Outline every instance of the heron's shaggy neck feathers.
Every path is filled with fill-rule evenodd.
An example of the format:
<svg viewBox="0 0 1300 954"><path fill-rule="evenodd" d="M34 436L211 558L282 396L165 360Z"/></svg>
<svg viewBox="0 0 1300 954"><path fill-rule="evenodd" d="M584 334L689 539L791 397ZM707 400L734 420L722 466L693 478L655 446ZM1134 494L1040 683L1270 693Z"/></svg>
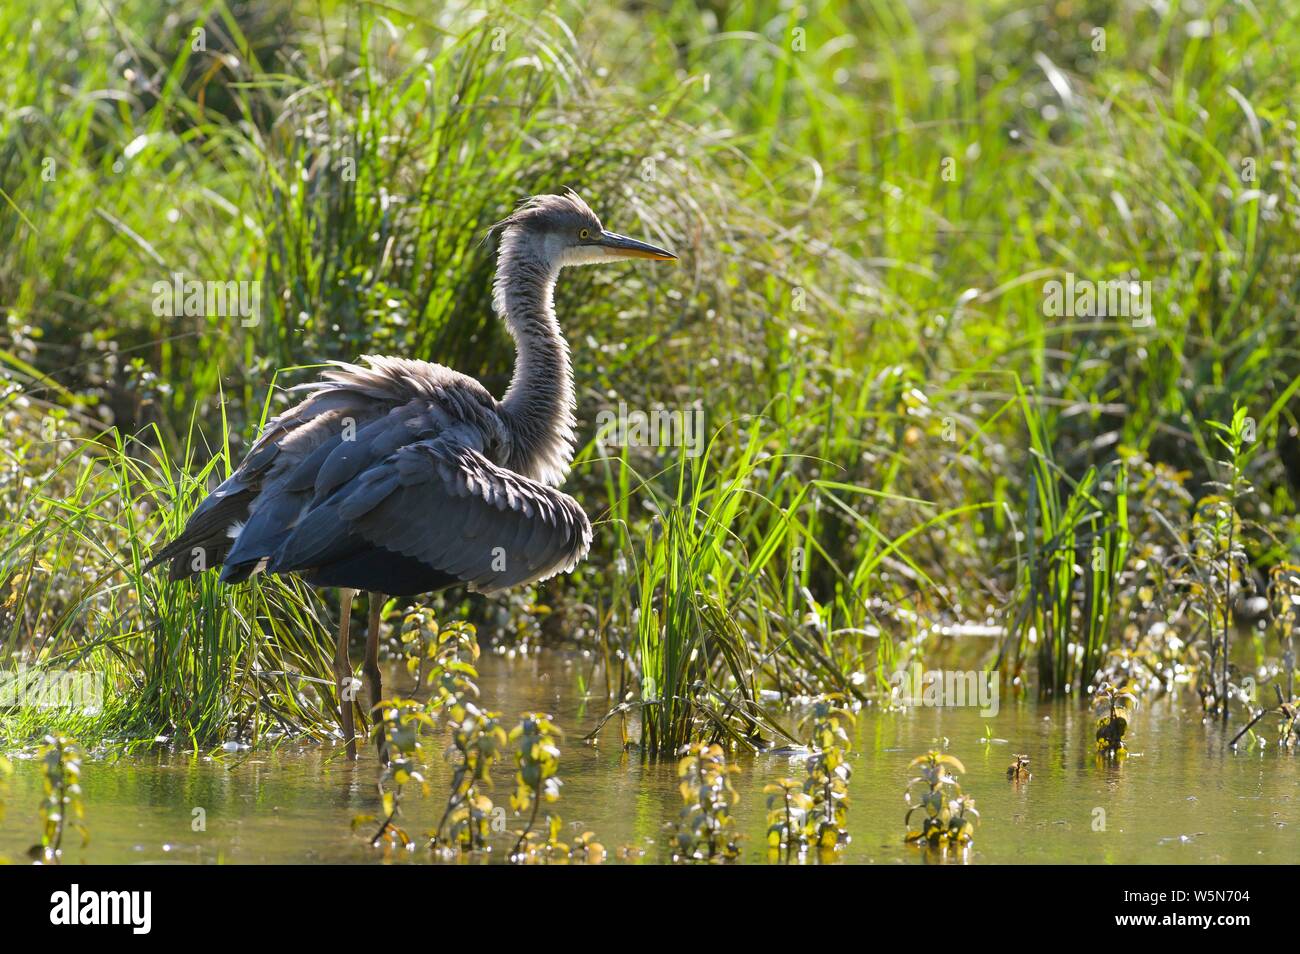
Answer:
<svg viewBox="0 0 1300 954"><path fill-rule="evenodd" d="M573 460L576 429L574 385L569 350L554 313L553 294L560 264L525 232L508 228L502 236L494 285L494 308L502 315L516 345L516 362L511 382L500 408L513 441L508 468L552 487L561 484Z"/></svg>

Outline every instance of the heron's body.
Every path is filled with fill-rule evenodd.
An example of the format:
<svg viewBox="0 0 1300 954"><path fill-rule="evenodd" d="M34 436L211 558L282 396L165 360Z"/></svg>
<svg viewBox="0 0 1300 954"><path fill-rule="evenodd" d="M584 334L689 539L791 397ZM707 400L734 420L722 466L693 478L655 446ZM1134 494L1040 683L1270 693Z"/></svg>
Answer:
<svg viewBox="0 0 1300 954"><path fill-rule="evenodd" d="M199 506L180 537L158 556L170 560L170 578L179 579L207 566L223 564L221 580L236 583L261 570L299 573L310 583L411 596L462 583L487 592L569 571L586 552L592 531L577 501L531 476L559 477L572 458L572 443L563 440L557 448L520 447L506 402L497 402L477 381L441 366L411 359L370 357L366 367L339 364L311 386L308 398L270 422L239 468Z"/></svg>
<svg viewBox="0 0 1300 954"><path fill-rule="evenodd" d="M589 548L592 528L576 500L556 489L571 466L575 441L574 392L568 348L553 310L553 289L561 268L631 257L672 259L670 252L605 231L594 214L575 194L532 198L499 225L500 245L493 300L516 344L515 370L509 389L499 401L476 380L435 363L397 357L367 357L365 366L337 363L316 382L298 387L309 396L268 423L239 468L194 511L181 535L156 554L150 566L166 562L173 581L221 565L221 581L235 584L258 572L297 573L313 585L342 587L345 594L336 665L341 679L352 677L346 647L352 590L372 592L366 666L373 707L381 692L376 658L381 594L411 596L461 584L486 593L571 571ZM350 705L343 707L344 732L352 752Z"/></svg>

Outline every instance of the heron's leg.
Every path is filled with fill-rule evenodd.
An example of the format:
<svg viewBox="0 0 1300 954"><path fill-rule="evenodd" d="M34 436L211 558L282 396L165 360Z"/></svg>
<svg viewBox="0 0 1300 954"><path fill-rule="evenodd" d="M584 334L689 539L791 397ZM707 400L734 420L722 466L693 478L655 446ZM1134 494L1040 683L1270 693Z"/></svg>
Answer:
<svg viewBox="0 0 1300 954"><path fill-rule="evenodd" d="M352 601L356 591L350 588L340 588L340 619L334 666L340 713L340 725L347 747L347 756L351 761L357 758L353 706L355 691L351 665L348 654L348 642Z"/></svg>
<svg viewBox="0 0 1300 954"><path fill-rule="evenodd" d="M382 698L382 688L381 675L377 661L382 610L384 602L384 594L372 591L368 593L369 605L369 615L365 659L363 667L367 688L370 709L370 713L376 744L381 762L387 763L387 750L383 727L383 719L377 708Z"/></svg>

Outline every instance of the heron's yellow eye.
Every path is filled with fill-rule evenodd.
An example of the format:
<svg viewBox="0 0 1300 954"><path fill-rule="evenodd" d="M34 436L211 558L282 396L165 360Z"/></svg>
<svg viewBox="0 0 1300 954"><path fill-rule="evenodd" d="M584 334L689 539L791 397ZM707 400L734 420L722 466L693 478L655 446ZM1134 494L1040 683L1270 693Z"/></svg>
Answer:
<svg viewBox="0 0 1300 954"><path fill-rule="evenodd" d="M580 238L584 240L588 238L590 233L588 229L585 228L580 231Z"/></svg>

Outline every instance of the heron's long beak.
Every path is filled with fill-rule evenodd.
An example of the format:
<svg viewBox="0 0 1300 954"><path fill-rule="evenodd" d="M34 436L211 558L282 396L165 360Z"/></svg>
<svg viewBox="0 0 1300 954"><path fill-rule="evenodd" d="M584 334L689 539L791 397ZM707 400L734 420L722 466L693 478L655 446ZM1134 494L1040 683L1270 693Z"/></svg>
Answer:
<svg viewBox="0 0 1300 954"><path fill-rule="evenodd" d="M674 253L654 245L604 230L600 236L594 239L590 244L601 247L611 254L621 257L671 261L676 261L677 257Z"/></svg>

